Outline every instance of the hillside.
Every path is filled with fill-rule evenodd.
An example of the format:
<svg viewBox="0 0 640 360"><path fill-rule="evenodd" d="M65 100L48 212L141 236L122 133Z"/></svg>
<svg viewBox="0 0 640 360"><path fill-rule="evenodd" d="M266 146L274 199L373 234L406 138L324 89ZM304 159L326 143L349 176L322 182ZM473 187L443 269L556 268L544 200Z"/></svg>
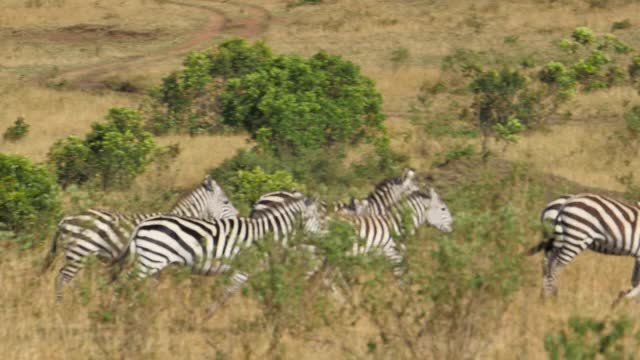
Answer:
<svg viewBox="0 0 640 360"><path fill-rule="evenodd" d="M166 358L304 358L420 358L545 359L544 335L565 328L569 318L577 315L605 321L640 315L636 301L628 301L611 311L611 302L629 283L633 259L584 253L559 274L559 298L545 301L540 298L542 254L524 259L521 252L540 241L539 210L559 194L592 191L627 200L639 200L634 175L639 164L637 138L621 136L628 130L623 116L640 103L638 84L625 83L590 92L580 91L557 110L558 117L525 132L512 144L490 140L491 155L485 163L479 154L481 137L452 135L452 128L470 123L461 110L470 106L471 98L454 90L467 80L442 68L443 61L460 49L477 53L484 65L535 63L534 68L564 55L556 44L582 25L599 35L611 33L640 52L640 2L623 0L576 0L503 2L495 0L411 1L351 0L296 1L131 0L126 2L67 0L7 0L0 15L0 129L4 132L20 115L31 125L27 137L18 141L0 140L0 153L23 155L36 162L45 162L51 145L70 135L84 136L113 107L139 108L147 99L147 88L160 84L163 77L180 67L188 51L210 49L231 36L263 41L276 54L310 56L322 50L357 64L381 94L392 146L445 198L460 227L446 237L432 228L423 230L408 243L410 268L417 270L411 284L414 297L403 294L387 271L379 284L376 271L359 270L348 301L333 295L316 280L291 309L270 314L253 289L235 297L213 319L204 319L207 302L220 291L221 279L190 277L177 270L144 287L140 296L113 308L111 288L104 268L95 263L67 289L63 304L54 304L54 270L39 273L51 237L24 251L18 241L0 239L0 348L7 359ZM206 173L255 143L245 133L173 134L155 138L160 145L179 144L180 152L167 166L152 166L127 189L104 192L75 186L62 193L64 215L92 206L108 207L123 211L159 211L175 201L179 194L199 183ZM440 287L439 304L429 284L457 279L473 285L450 284ZM469 145L474 153L442 159ZM370 188L352 186L350 194L366 195ZM612 25L627 19L631 25L612 31ZM428 93L443 82L451 91ZM495 247L505 259L503 263L490 253ZM421 108L420 97L428 94L429 105ZM374 184L376 174L356 184ZM473 270L478 270L478 282L473 283ZM351 152L350 161L362 155Z"/></svg>

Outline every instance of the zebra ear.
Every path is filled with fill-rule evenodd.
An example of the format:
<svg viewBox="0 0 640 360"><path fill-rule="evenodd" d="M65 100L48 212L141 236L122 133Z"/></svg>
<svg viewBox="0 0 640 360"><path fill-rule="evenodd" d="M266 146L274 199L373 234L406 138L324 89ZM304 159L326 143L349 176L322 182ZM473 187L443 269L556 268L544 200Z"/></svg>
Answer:
<svg viewBox="0 0 640 360"><path fill-rule="evenodd" d="M211 179L210 175L207 175L204 180L203 182L203 186L204 186L206 190L213 192L215 191L216 183L215 181Z"/></svg>
<svg viewBox="0 0 640 360"><path fill-rule="evenodd" d="M414 178L415 176L415 170L412 168L405 168L403 172L403 178L406 180L410 180Z"/></svg>
<svg viewBox="0 0 640 360"><path fill-rule="evenodd" d="M436 192L433 187L429 187L430 197L432 201L437 200L439 199L439 195Z"/></svg>

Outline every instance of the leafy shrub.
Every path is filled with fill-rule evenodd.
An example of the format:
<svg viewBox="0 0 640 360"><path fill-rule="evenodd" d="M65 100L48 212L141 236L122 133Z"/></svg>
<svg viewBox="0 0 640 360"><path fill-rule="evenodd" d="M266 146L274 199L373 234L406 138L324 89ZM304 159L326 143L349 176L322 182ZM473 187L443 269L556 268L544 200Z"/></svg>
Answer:
<svg viewBox="0 0 640 360"><path fill-rule="evenodd" d="M234 203L241 203L248 206L252 204L262 195L267 192L283 190L287 191L296 190L303 190L294 180L291 174L283 170L278 170L272 173L265 172L260 166L256 166L253 170L249 171L243 170L238 170L235 175L226 185L234 195L234 199L239 200Z"/></svg>
<svg viewBox="0 0 640 360"><path fill-rule="evenodd" d="M381 96L375 89L372 81L360 74L360 69L355 65L336 56L321 52L308 59L292 56L275 57L259 71L229 80L224 92L220 96L221 112L224 124L245 129L255 138L261 129L270 129L269 142L279 151L289 151L298 152L304 149L315 149L337 145L356 144L365 139L371 140L379 137L385 132L383 125L384 116L381 111Z"/></svg>
<svg viewBox="0 0 640 360"><path fill-rule="evenodd" d="M28 230L41 229L49 225L56 216L59 208L58 189L54 181L43 166L33 164L27 159L21 156L0 154L0 223L10 231L19 232L24 232Z"/></svg>
<svg viewBox="0 0 640 360"><path fill-rule="evenodd" d="M638 356L640 332L633 333L634 323L625 317L606 321L595 320L591 318L571 317L568 321L568 329L563 329L557 332L550 332L545 335L544 342L545 349L552 360L561 359L595 359L599 358L614 359L632 359ZM626 337L631 337L633 341L627 341Z"/></svg>
<svg viewBox="0 0 640 360"><path fill-rule="evenodd" d="M24 117L19 116L11 127L7 128L3 136L4 139L13 141L21 139L27 135L30 126L25 121Z"/></svg>
<svg viewBox="0 0 640 360"><path fill-rule="evenodd" d="M571 35L574 41L576 41L578 44L585 45L592 43L595 39L594 33L593 32L590 28L586 27L577 27Z"/></svg>
<svg viewBox="0 0 640 360"><path fill-rule="evenodd" d="M143 130L141 116L134 110L123 108L111 108L106 117L107 122L101 122L93 123L91 132L82 140L72 137L56 142L49 153L49 159L55 169L58 178L58 182L66 186L72 183L80 184L94 177L98 177L104 189L115 185L120 186L128 185L135 177L144 171L146 166L152 159L151 155L155 145L151 135Z"/></svg>
<svg viewBox="0 0 640 360"><path fill-rule="evenodd" d="M613 22L612 27L611 26L612 31L619 30L627 29L631 27L631 23L629 19L623 19L625 20L617 21Z"/></svg>

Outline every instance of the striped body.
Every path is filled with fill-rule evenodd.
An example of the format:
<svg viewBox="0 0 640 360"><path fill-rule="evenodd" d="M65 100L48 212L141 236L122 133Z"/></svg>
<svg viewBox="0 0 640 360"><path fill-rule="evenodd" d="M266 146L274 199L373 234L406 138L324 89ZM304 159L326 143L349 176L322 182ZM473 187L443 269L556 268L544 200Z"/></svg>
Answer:
<svg viewBox="0 0 640 360"><path fill-rule="evenodd" d="M541 222L551 222L552 228L552 233L547 235L543 241L529 250L529 255L544 250L544 273L543 290L545 295L555 294L557 290L555 283L557 275L561 267L567 265L580 253L586 249L592 250L603 254L636 257L636 264L632 277L632 287L638 286L638 260L640 256L640 209L608 197L590 193L564 196L549 203L543 210L541 214Z"/></svg>
<svg viewBox="0 0 640 360"><path fill-rule="evenodd" d="M418 190L409 194L405 200L393 204L387 208L384 214L364 216L363 215L343 216L343 218L352 224L358 237L363 241L354 244L350 255L362 255L374 251L380 251L394 266L394 274L399 277L403 271L401 267L402 257L398 252L396 240L393 235L402 235L405 230L414 230L426 222L445 232L451 232L453 219L447 207L434 190L430 188L430 193ZM403 220L406 215L411 221L409 229L405 229Z"/></svg>
<svg viewBox="0 0 640 360"><path fill-rule="evenodd" d="M129 252L134 259L134 272L139 280L158 272L171 264L190 267L194 274L207 275L217 274L231 270L225 260L232 258L244 249L272 234L275 240L285 243L288 236L294 231L295 226L301 218L306 232L319 232L322 222L317 205L300 193L278 192L264 195L257 201L251 218L232 218L212 220L208 221L169 215L153 217L140 223L132 234ZM246 273L236 271L232 277L232 284L225 289L225 300L238 289L249 278Z"/></svg>
<svg viewBox="0 0 640 360"><path fill-rule="evenodd" d="M74 278L78 271L82 269L88 257L96 256L104 262L111 262L119 256L127 247L130 236L137 224L146 219L161 214L157 213L147 214L125 214L99 209L90 209L82 214L63 218L58 225L57 231L49 254L46 261L45 267L49 266L53 260L57 245L61 245L65 253L65 263L60 270L56 280L56 300L61 300L63 286ZM171 214L201 218L222 217L235 217L238 213L220 187L208 177L201 186L194 190L177 204L170 212Z"/></svg>
<svg viewBox="0 0 640 360"><path fill-rule="evenodd" d="M349 203L337 202L334 208L336 212L344 214L357 215L376 215L385 214L389 208L400 201L409 194L420 189L414 182L415 170L406 168L402 176L385 180L377 185L373 191L366 198L361 200L352 198Z"/></svg>

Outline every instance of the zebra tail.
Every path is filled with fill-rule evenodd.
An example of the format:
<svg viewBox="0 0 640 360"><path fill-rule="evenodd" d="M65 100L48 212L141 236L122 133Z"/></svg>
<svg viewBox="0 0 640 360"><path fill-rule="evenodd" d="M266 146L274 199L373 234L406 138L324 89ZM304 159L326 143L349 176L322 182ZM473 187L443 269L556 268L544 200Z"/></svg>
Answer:
<svg viewBox="0 0 640 360"><path fill-rule="evenodd" d="M537 253L543 250L544 250L551 245L551 242L547 240L544 240L532 247L525 252L524 251L524 255L529 256L535 255Z"/></svg>
<svg viewBox="0 0 640 360"><path fill-rule="evenodd" d="M58 240L60 236L61 231L60 233L59 226L54 236L51 243L51 246L47 255L44 261L43 268L42 266L41 273L45 272L49 269L55 258L57 247Z"/></svg>

